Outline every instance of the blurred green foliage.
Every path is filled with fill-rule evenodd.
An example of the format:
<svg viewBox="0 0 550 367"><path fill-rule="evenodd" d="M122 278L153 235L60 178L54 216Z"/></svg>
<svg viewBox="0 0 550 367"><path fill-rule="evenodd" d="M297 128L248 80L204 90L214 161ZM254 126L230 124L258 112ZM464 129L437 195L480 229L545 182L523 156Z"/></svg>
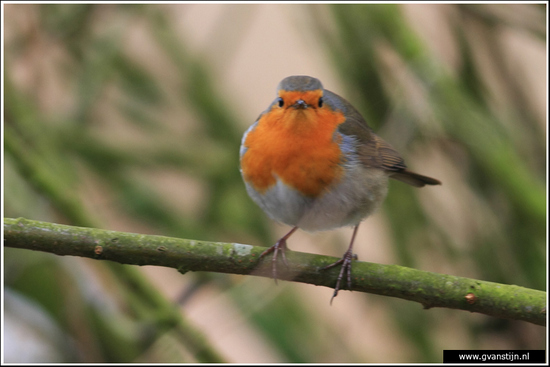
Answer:
<svg viewBox="0 0 550 367"><path fill-rule="evenodd" d="M4 212L6 217L19 217L105 228L125 224L142 232L208 240L274 242L267 217L247 197L238 169L238 154L242 132L238 113L216 83L216 74L205 57L192 52L177 33L168 8L156 5L12 4L5 7L6 14L27 19L18 26L11 22L5 44L4 119ZM447 5L439 15L449 29L456 52L455 64L448 65L433 53L429 40L420 36L401 5L305 5L312 27L309 37L318 36L355 105L370 123L406 157L438 152L458 182L446 182L432 166L429 172L457 191L450 199L460 202L457 215L467 219L459 236L445 205L405 185L392 183L384 208L394 242L395 255L400 265L418 267L430 257L470 271L470 277L540 289L546 289L546 185L545 124L529 102L532 92L522 87L522 76L508 60L509 51L502 37L516 33L545 49L545 6L519 5L507 12L504 5ZM52 354L35 353L38 362L208 362L226 360L198 327L189 324L184 313L152 287L147 279L133 268L5 248L4 255L5 317L39 335L37 323L17 314L15 305L21 300L50 318L68 342L56 343L42 335L42 343L51 343ZM232 277L216 274L185 274L193 280L180 298L187 301L199 290L210 286L218 292L228 290L235 307L278 355L281 362L325 362L346 354L344 362L367 362L342 341L342 331L323 322L304 297L288 288L272 299ZM404 344L413 351L406 356L408 362L441 362L441 348L453 349L435 336L448 313L430 313L400 300L369 296L368 302L382 304ZM479 348L488 337L496 336L512 349L545 347L544 333L512 321L472 318L462 314L457 316L472 348ZM188 211L177 210L157 178L168 172L199 187L200 204ZM153 59L169 69L160 71L127 48L127 31L132 25L141 28L155 45ZM62 93L64 103L53 103L50 94ZM263 308L253 306L262 298ZM168 83L162 72L170 73ZM117 19L116 25L104 20Z"/></svg>

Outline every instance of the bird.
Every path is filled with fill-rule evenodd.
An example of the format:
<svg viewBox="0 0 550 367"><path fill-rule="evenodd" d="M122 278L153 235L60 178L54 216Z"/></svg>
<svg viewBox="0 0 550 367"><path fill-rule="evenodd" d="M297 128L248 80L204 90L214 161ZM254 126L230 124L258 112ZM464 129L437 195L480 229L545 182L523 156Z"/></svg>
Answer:
<svg viewBox="0 0 550 367"><path fill-rule="evenodd" d="M347 280L347 288L351 290L351 273L354 242L360 223L378 209L387 195L389 177L419 188L428 185L440 185L441 181L408 170L401 155L371 129L361 114L344 98L324 88L319 79L304 75L294 75L285 78L278 84L276 97L267 108L243 134L240 149L240 170L248 195L273 220L290 226L293 228L259 256L260 260L272 252L272 276L277 282L277 259L280 252L284 264L288 266L285 254L289 237L299 229L309 232L324 231L349 226L354 227L350 243L341 259L320 269L324 270L341 265L330 303L338 295L343 277Z"/></svg>

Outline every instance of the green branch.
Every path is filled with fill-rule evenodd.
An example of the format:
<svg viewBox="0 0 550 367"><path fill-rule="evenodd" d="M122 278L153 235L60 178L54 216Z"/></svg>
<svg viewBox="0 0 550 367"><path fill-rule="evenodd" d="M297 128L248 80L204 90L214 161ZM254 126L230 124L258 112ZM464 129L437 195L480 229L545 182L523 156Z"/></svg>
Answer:
<svg viewBox="0 0 550 367"><path fill-rule="evenodd" d="M271 277L271 262L264 260L258 263L259 254L266 248L234 243L210 242L112 231L63 225L22 219L4 218L4 246L48 252L60 255L71 255L135 265L154 265L174 268L183 273L190 271L207 271ZM421 303L425 308L442 307L465 310L502 318L526 321L539 325L546 325L546 292L515 286L422 271L395 265L386 265L355 261L353 269L352 290L400 298ZM279 265L279 279L330 287L334 287L339 268L320 272L318 269L335 261L333 257L289 251L286 256L290 267Z"/></svg>

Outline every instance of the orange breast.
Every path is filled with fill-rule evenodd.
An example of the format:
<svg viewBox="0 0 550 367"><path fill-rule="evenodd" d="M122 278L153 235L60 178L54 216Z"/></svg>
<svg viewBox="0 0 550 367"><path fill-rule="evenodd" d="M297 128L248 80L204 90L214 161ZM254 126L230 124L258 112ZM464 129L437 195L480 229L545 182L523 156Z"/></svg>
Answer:
<svg viewBox="0 0 550 367"><path fill-rule="evenodd" d="M249 132L244 143L247 149L241 160L241 168L245 180L254 186L257 191L264 192L275 184L277 176L286 184L296 189L306 196L315 197L319 195L330 185L335 182L341 177L343 172L341 152L337 142L333 137L338 125L346 120L342 113L333 111L328 108L284 109L274 106L272 110L262 116L258 122L256 128Z"/></svg>

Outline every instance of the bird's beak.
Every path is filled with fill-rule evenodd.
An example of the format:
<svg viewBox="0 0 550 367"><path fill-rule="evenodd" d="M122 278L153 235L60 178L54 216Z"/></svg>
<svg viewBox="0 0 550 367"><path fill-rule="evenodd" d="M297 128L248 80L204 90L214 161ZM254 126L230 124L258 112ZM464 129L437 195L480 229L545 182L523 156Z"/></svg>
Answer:
<svg viewBox="0 0 550 367"><path fill-rule="evenodd" d="M307 109L309 106L304 100L300 99L299 98L292 106L293 108L298 109Z"/></svg>

